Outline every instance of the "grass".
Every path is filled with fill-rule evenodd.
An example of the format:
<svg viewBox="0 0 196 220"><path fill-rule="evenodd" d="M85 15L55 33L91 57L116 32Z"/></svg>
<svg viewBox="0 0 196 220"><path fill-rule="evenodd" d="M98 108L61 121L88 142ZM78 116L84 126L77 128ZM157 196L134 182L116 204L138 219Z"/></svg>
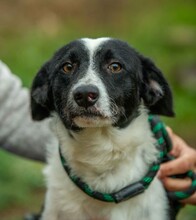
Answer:
<svg viewBox="0 0 196 220"><path fill-rule="evenodd" d="M0 28L0 56L3 61L8 64L12 71L22 79L25 86L29 87L35 74L43 63L50 58L55 50L64 44L74 39L87 36L91 37L110 36L123 39L129 42L142 53L151 57L160 68L166 75L172 85L174 93L175 107L176 116L175 120L164 118L165 122L171 126L176 132L180 134L190 143L195 143L196 99L196 94L195 90L186 90L183 86L176 83L173 72L179 67L191 65L195 63L196 51L196 25L195 18L194 1L190 0L185 1L181 0L177 1L149 1L149 7L145 6L146 2L138 0L138 3L129 3L120 11L116 10L114 18L107 22L103 18L101 21L96 18L84 20L80 15L68 17L66 20L57 14L58 22L51 22L51 18L41 26L36 26L33 22L26 26L24 19L20 19L21 14L18 10L17 23L13 20L13 25L7 26L3 29ZM39 164L19 158L4 152L0 152L1 163L0 170L0 218L3 220L18 220L26 213L30 211L38 211L44 198L44 183L41 171L43 166ZM195 207L187 206L182 212L178 219L181 220L191 220L195 219ZM33 15L29 13L29 20Z"/></svg>

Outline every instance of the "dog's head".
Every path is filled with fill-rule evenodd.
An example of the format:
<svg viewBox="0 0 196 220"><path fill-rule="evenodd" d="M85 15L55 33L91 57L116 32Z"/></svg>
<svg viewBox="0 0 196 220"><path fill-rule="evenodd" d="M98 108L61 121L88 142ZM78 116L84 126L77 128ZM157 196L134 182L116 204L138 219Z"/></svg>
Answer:
<svg viewBox="0 0 196 220"><path fill-rule="evenodd" d="M86 127L94 127L111 125L115 126L122 127L138 114L139 106L144 105L153 114L172 116L174 115L172 108L172 95L168 84L161 72L154 64L151 60L141 55L126 43L115 39L107 38L100 38L98 39L81 39L72 42L58 50L55 54L40 70L34 80L31 92L31 103L32 115L34 120L41 120L47 117L54 111L58 114L64 124L68 129L72 129Z"/></svg>

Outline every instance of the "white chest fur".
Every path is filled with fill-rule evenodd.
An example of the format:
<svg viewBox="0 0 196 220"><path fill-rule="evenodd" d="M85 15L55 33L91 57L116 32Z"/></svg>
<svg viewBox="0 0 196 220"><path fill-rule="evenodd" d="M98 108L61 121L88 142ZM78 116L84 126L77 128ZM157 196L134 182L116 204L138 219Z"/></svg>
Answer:
<svg viewBox="0 0 196 220"><path fill-rule="evenodd" d="M110 193L119 190L129 184L140 180L146 173L150 164L157 159L157 151L154 145L154 139L152 136L147 119L147 115L144 111L140 116L133 121L126 129L108 128L90 128L78 133L73 134L73 138L71 138L69 133L65 129L61 122L57 118L56 128L56 132L59 139L63 154L76 175L81 177L92 189L102 192ZM152 183L148 189L142 194L119 204L111 204L92 199L73 184L65 172L60 161L58 149L54 149L49 159L49 164L46 170L46 176L48 180L48 189L46 201L46 206L42 218L44 220L105 220L142 220L146 219L153 220L167 220L167 199L160 183L156 178Z"/></svg>

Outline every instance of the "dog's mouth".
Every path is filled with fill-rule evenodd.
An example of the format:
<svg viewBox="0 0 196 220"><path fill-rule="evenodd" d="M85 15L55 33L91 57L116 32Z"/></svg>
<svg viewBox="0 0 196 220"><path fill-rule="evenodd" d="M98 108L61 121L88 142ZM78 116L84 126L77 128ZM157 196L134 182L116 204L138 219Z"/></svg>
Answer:
<svg viewBox="0 0 196 220"><path fill-rule="evenodd" d="M77 126L82 127L99 127L108 125L112 123L111 117L97 110L86 110L75 113L71 114L71 117L73 121Z"/></svg>

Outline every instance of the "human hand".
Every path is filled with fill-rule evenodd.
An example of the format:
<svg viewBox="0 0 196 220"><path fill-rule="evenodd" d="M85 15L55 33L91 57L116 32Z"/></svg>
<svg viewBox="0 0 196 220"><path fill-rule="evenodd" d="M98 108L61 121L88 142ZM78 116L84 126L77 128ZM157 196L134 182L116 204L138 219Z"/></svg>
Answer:
<svg viewBox="0 0 196 220"><path fill-rule="evenodd" d="M170 155L174 156L176 159L173 160L162 164L158 173L158 177L160 178L163 183L163 184L168 191L182 191L186 189L190 186L192 182L190 178L184 178L182 179L169 177L172 175L182 174L185 173L190 170L196 171L196 150L192 148L181 138L172 132L171 128L167 127L167 130L173 144L173 147L171 151L170 150ZM196 205L196 191L192 196L187 199L183 200L181 200L182 203Z"/></svg>

